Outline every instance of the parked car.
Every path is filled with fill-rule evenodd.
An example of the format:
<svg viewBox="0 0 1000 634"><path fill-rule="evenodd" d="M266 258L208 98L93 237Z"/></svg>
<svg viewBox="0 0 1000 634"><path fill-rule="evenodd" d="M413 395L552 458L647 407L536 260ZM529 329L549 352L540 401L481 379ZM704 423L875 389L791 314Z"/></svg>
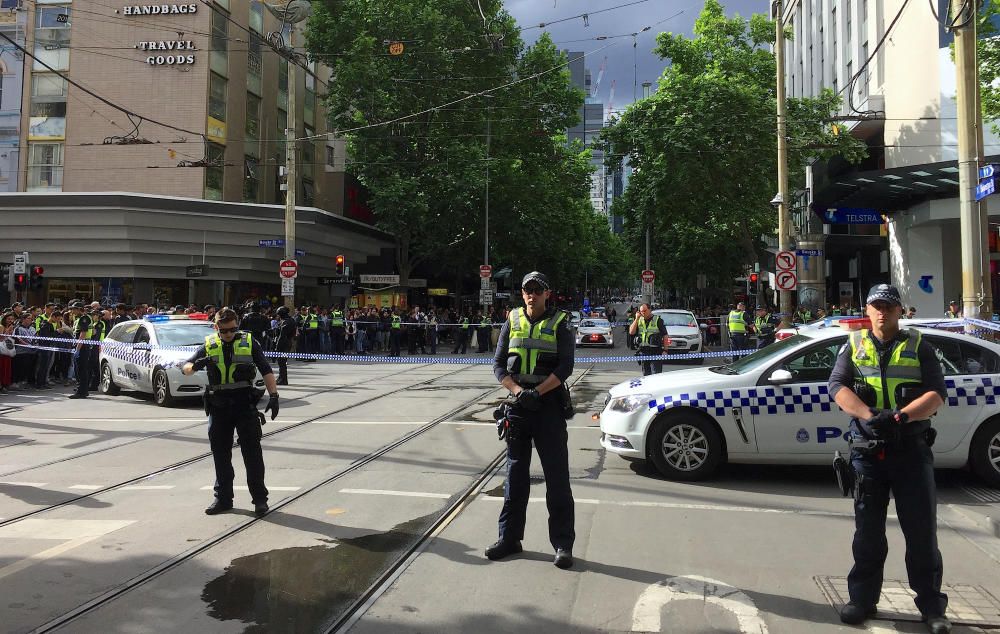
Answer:
<svg viewBox="0 0 1000 634"><path fill-rule="evenodd" d="M584 318L576 332L576 343L577 347L592 345L606 346L610 348L614 346L613 330L610 323L605 319L598 319Z"/></svg>
<svg viewBox="0 0 1000 634"><path fill-rule="evenodd" d="M704 352L704 338L696 318L692 312L680 309L659 309L651 311L662 319L665 325L669 342L669 350L671 354L694 353ZM698 358L684 361L698 365L702 363L702 358Z"/></svg>

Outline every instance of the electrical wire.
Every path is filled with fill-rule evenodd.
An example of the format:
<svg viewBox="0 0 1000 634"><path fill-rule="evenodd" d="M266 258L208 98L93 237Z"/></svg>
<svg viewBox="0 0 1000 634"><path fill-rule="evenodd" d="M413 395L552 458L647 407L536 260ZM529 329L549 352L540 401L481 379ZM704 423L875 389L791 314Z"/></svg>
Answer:
<svg viewBox="0 0 1000 634"><path fill-rule="evenodd" d="M862 112L855 107L853 101L854 86L858 79L867 69L886 41L901 17L910 0L903 0L901 7L872 52L864 63L846 84L837 95L841 94L846 90L848 93L848 105L851 111L866 116L873 116L878 114L876 111L870 110L866 112Z"/></svg>
<svg viewBox="0 0 1000 634"><path fill-rule="evenodd" d="M648 2L650 0L636 0L633 2L627 3L595 11L591 11L547 22L542 22L536 25L521 28L520 30L523 31L539 28L544 28L556 24L579 18L587 17L623 8Z"/></svg>

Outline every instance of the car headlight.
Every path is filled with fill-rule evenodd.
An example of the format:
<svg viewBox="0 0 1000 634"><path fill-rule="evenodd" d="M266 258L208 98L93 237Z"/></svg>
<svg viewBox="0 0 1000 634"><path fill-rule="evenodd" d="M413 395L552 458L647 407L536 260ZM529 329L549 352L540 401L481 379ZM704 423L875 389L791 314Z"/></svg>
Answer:
<svg viewBox="0 0 1000 634"><path fill-rule="evenodd" d="M631 394L610 399L607 407L612 411L626 413L630 413L647 406L653 397L648 394Z"/></svg>

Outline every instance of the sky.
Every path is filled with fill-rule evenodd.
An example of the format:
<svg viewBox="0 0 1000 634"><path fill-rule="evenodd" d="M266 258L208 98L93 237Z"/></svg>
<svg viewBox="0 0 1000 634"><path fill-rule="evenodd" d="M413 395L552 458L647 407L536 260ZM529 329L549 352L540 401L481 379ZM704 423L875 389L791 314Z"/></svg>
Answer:
<svg viewBox="0 0 1000 634"><path fill-rule="evenodd" d="M621 110L633 101L633 87L637 97L642 98L642 82L650 81L654 86L665 65L664 61L652 53L656 34L664 31L691 35L694 24L704 4L703 0L650 0L600 13L596 12L632 2L637 0L505 0L505 7L522 28L522 37L529 45L547 30L559 48L587 53L586 64L595 83L603 60L607 58L606 69L595 97L607 108L611 84L615 81L615 94L612 104L615 110ZM721 0L729 16L738 14L744 17L768 11L768 0ZM652 27L648 32L638 34L636 50L633 54L632 36L599 41L592 39L601 36L612 36L639 32L646 26ZM589 12L588 27L580 17L537 29L538 24L578 15Z"/></svg>

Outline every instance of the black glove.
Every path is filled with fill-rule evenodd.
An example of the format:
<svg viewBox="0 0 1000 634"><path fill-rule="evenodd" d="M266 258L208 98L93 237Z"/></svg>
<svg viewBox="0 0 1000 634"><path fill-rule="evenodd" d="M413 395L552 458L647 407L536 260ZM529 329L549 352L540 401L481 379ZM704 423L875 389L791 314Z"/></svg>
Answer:
<svg viewBox="0 0 1000 634"><path fill-rule="evenodd" d="M895 412L891 410L880 410L872 409L873 416L866 421L867 425L879 440L891 441L898 440L900 432L898 424L895 419Z"/></svg>
<svg viewBox="0 0 1000 634"><path fill-rule="evenodd" d="M516 404L530 411L538 411L541 407L540 395L536 389L528 389L520 391L517 397Z"/></svg>
<svg viewBox="0 0 1000 634"><path fill-rule="evenodd" d="M193 362L193 371L199 371L205 369L213 360L209 357L203 357L198 359Z"/></svg>
<svg viewBox="0 0 1000 634"><path fill-rule="evenodd" d="M279 397L276 393L269 396L269 400L265 408L264 407L264 412L271 411L271 420L273 420L277 417L279 410Z"/></svg>

